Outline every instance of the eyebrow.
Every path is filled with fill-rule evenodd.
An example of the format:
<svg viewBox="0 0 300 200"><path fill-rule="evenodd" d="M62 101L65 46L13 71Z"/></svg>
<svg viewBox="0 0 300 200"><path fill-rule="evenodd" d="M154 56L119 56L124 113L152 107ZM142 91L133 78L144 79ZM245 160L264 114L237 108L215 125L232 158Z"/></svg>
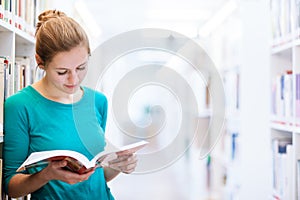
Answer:
<svg viewBox="0 0 300 200"><path fill-rule="evenodd" d="M54 69L58 70L69 70L69 68L59 67ZM85 61L85 62L77 66L77 68L82 66L88 63L88 61Z"/></svg>

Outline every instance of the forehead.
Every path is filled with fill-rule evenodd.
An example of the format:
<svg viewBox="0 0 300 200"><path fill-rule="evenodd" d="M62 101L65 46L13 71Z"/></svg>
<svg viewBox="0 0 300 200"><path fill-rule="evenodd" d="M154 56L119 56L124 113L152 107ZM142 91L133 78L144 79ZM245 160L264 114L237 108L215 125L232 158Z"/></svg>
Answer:
<svg viewBox="0 0 300 200"><path fill-rule="evenodd" d="M69 51L60 52L55 55L49 64L51 66L56 67L60 67L67 68L76 67L81 64L82 64L87 61L88 57L89 56L88 51L85 47L79 46L74 48Z"/></svg>

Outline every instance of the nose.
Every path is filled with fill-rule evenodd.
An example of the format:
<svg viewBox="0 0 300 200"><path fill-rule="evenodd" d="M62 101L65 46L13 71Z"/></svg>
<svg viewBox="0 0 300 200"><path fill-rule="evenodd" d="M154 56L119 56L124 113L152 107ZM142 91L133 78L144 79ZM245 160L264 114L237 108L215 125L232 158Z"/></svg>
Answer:
<svg viewBox="0 0 300 200"><path fill-rule="evenodd" d="M78 81L79 80L78 75L76 71L69 71L68 79L68 83L71 84L76 84Z"/></svg>

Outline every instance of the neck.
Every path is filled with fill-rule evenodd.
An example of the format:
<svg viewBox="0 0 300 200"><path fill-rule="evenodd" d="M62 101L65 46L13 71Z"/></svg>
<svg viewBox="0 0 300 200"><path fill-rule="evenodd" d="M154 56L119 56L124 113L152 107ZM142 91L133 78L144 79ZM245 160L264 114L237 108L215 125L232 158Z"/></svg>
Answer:
<svg viewBox="0 0 300 200"><path fill-rule="evenodd" d="M69 104L74 103L80 100L83 94L83 92L81 88L73 93L71 94L64 92L63 91L58 89L54 86L50 84L49 83L44 76L44 78L34 84L33 85L33 86L41 95L50 100L55 101L60 103Z"/></svg>

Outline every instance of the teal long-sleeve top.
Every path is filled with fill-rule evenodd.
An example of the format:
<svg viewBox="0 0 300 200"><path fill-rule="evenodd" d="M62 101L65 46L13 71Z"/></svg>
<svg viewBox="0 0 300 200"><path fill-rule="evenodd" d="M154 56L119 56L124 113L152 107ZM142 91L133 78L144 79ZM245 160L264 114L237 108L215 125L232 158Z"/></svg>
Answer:
<svg viewBox="0 0 300 200"><path fill-rule="evenodd" d="M82 86L84 93L80 101L73 104L62 104L45 98L32 87L28 86L5 101L4 144L3 152L4 162L4 188L7 193L8 189L8 184L12 177L17 174L16 170L32 152L51 150L73 150L81 153L90 159L98 153L104 150L105 144L105 139L104 135L107 116L107 98L101 93ZM113 198L105 180L103 168L97 168L87 181L71 185L62 181L54 180L50 181L45 185L31 194L31 199L98 199L105 200ZM34 173L42 169L37 167L31 171L23 172L24 173Z"/></svg>

